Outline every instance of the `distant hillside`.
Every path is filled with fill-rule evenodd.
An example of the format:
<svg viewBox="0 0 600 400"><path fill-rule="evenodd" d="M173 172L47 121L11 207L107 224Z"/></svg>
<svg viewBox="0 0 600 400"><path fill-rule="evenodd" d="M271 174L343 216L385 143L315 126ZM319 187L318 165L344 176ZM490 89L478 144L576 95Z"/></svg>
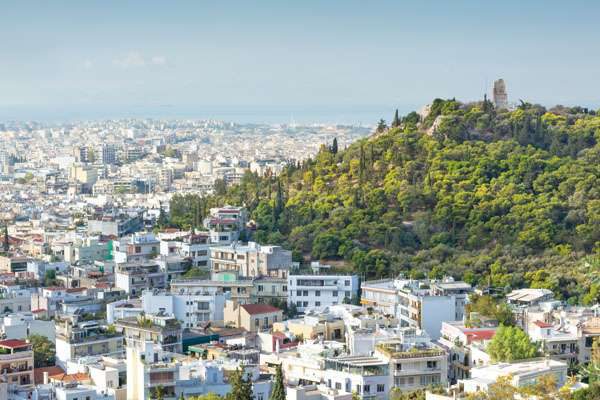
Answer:
<svg viewBox="0 0 600 400"><path fill-rule="evenodd" d="M400 273L413 276L450 274L478 285L507 289L528 285L553 289L561 298L588 303L600 300L600 143L600 115L587 109L558 107L548 110L540 106L524 103L513 111L496 110L489 101L466 104L453 100L435 99L425 116L412 113L402 118L394 118L393 128L389 129L381 121L377 133L338 152L335 146L323 146L316 158L299 165L291 165L279 178L245 175L241 184L227 189L221 186L214 197L207 199L175 198L172 222L183 225L198 221L210 204L246 204L258 225L255 239L262 242L280 243L295 250L296 257L312 255L314 259L344 259L366 279L394 276Z"/></svg>

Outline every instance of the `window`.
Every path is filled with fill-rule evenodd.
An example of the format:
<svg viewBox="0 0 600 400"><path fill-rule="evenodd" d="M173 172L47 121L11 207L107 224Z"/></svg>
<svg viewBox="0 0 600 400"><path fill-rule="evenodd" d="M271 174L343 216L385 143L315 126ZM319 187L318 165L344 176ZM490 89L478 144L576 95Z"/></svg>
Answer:
<svg viewBox="0 0 600 400"><path fill-rule="evenodd" d="M427 368L432 369L438 368L437 367L437 361L427 361Z"/></svg>
<svg viewBox="0 0 600 400"><path fill-rule="evenodd" d="M301 307L302 305L302 301L297 301L296 304L297 307Z"/></svg>
<svg viewBox="0 0 600 400"><path fill-rule="evenodd" d="M338 297L338 291L333 291L332 293L333 297Z"/></svg>
<svg viewBox="0 0 600 400"><path fill-rule="evenodd" d="M303 307L308 307L308 302L306 301L303 302Z"/></svg>
<svg viewBox="0 0 600 400"><path fill-rule="evenodd" d="M306 290L304 291L303 292L303 296L308 296L308 291Z"/></svg>
<svg viewBox="0 0 600 400"><path fill-rule="evenodd" d="M274 316L273 318L273 322L277 322L278 319L277 316Z"/></svg>
<svg viewBox="0 0 600 400"><path fill-rule="evenodd" d="M259 318L256 318L255 321L255 326L258 327L259 327L260 323L260 322Z"/></svg>
<svg viewBox="0 0 600 400"><path fill-rule="evenodd" d="M268 317L264 317L264 325L267 326L269 325L269 322Z"/></svg>
<svg viewBox="0 0 600 400"><path fill-rule="evenodd" d="M320 297L320 291L318 290L315 291L315 296Z"/></svg>
<svg viewBox="0 0 600 400"><path fill-rule="evenodd" d="M283 292L287 292L287 285L283 285L282 288Z"/></svg>
<svg viewBox="0 0 600 400"><path fill-rule="evenodd" d="M263 286L262 285L258 285L258 292L262 292L263 290Z"/></svg>
<svg viewBox="0 0 600 400"><path fill-rule="evenodd" d="M350 286L350 280L345 280L344 285L346 286Z"/></svg>
<svg viewBox="0 0 600 400"><path fill-rule="evenodd" d="M345 291L345 297L350 298L351 298L351 292L349 291Z"/></svg>
<svg viewBox="0 0 600 400"><path fill-rule="evenodd" d="M340 382L336 382L335 385L335 389L340 390L341 390L342 386Z"/></svg>
<svg viewBox="0 0 600 400"><path fill-rule="evenodd" d="M256 400L264 400L264 395L263 393L260 393L256 394Z"/></svg>
<svg viewBox="0 0 600 400"><path fill-rule="evenodd" d="M377 392L379 392L380 393L385 391L385 384L377 384Z"/></svg>
<svg viewBox="0 0 600 400"><path fill-rule="evenodd" d="M358 394L362 393L361 388L362 390L361 385L357 385L356 387L356 391Z"/></svg>
<svg viewBox="0 0 600 400"><path fill-rule="evenodd" d="M402 365L401 363L397 363L396 365L396 369L397 371L401 371L402 369Z"/></svg>
<svg viewBox="0 0 600 400"><path fill-rule="evenodd" d="M330 388L332 387L332 383L331 379L328 379L327 387Z"/></svg>
<svg viewBox="0 0 600 400"><path fill-rule="evenodd" d="M321 303L320 301L316 301L315 304L316 307L318 307L322 304Z"/></svg>
<svg viewBox="0 0 600 400"><path fill-rule="evenodd" d="M370 393L370 385L365 385L364 388L364 393Z"/></svg>
<svg viewBox="0 0 600 400"><path fill-rule="evenodd" d="M297 296L302 296L302 291L301 290L297 290Z"/></svg>

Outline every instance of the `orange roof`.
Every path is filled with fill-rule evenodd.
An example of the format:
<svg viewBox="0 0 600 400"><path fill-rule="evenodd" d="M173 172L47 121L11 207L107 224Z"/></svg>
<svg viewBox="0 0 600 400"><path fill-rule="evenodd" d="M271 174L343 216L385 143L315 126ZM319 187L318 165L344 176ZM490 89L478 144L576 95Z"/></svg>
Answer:
<svg viewBox="0 0 600 400"><path fill-rule="evenodd" d="M49 376L49 379L55 381L59 381L64 383L83 382L90 381L90 377L89 375L85 373L81 373L67 374L63 372L55 375Z"/></svg>
<svg viewBox="0 0 600 400"><path fill-rule="evenodd" d="M281 310L273 306L266 304L245 304L240 306L250 315L261 314L272 313L281 311Z"/></svg>
<svg viewBox="0 0 600 400"><path fill-rule="evenodd" d="M552 326L552 324L549 324L539 320L534 321L534 323L535 325L541 328L551 328Z"/></svg>
<svg viewBox="0 0 600 400"><path fill-rule="evenodd" d="M58 366L48 366L50 367L46 367L36 368L34 370L34 384L43 384L43 378L44 372L47 372L49 376L54 376L59 374L63 374L65 372Z"/></svg>

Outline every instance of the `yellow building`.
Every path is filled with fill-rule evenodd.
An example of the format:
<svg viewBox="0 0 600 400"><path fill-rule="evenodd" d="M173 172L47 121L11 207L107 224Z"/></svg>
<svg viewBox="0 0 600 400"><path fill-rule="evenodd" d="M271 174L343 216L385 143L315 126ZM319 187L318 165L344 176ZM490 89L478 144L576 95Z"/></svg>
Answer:
<svg viewBox="0 0 600 400"><path fill-rule="evenodd" d="M322 336L324 340L344 340L345 334L345 325L343 319L334 318L324 315L307 315L302 318L294 319L278 322L273 325L273 331L278 332L290 332L297 337L305 339L314 339Z"/></svg>
<svg viewBox="0 0 600 400"><path fill-rule="evenodd" d="M268 304L247 304L239 305L235 302L230 300L226 302L224 312L224 321L226 325L231 325L239 328L243 328L250 332L257 332L272 328L273 324L283 320L283 315L281 310Z"/></svg>

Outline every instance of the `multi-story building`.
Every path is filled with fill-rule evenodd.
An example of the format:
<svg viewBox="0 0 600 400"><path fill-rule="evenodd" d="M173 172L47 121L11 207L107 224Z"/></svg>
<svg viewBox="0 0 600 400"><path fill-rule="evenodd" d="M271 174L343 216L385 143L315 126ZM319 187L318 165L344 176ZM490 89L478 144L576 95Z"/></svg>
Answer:
<svg viewBox="0 0 600 400"><path fill-rule="evenodd" d="M224 319L224 313L225 301L230 297L230 293L201 291L177 293L172 293L160 292L156 290L148 290L143 293L141 299L142 302L141 307L144 313L149 314L154 314L163 313L169 315L174 315L178 320L182 322L184 328L191 328L198 327L211 321L217 324L222 324Z"/></svg>
<svg viewBox="0 0 600 400"><path fill-rule="evenodd" d="M448 354L443 348L433 343L425 332L419 331L414 328L404 328L398 338L382 342L376 345L375 354L388 359L394 387L399 388L402 392L418 390L433 385L445 385L447 381L447 360Z"/></svg>
<svg viewBox="0 0 600 400"><path fill-rule="evenodd" d="M99 234L107 236L121 237L125 235L134 233L142 230L144 226L143 215L144 214L136 210L129 211L116 213L116 212L106 214L102 212L92 214L88 218L87 222L88 234L92 235Z"/></svg>
<svg viewBox="0 0 600 400"><path fill-rule="evenodd" d="M148 400L157 398L157 387L165 400L173 400L205 395L211 393L224 396L231 392L231 385L227 378L230 373L240 368L242 362L234 359L222 360L210 360L191 359L179 354L166 352L152 342L146 342L143 347L133 346L127 346L127 400ZM253 395L256 400L267 400L271 389L271 379L265 379L257 365L243 362L244 368L245 378L251 382Z"/></svg>
<svg viewBox="0 0 600 400"><path fill-rule="evenodd" d="M217 246L211 248L211 268L213 272L222 274L226 273L230 273L229 280L241 277L275 276L285 278L292 265L292 256L291 251L285 250L279 246L262 246L252 241L245 245L235 243L225 246Z"/></svg>
<svg viewBox="0 0 600 400"><path fill-rule="evenodd" d="M178 255L190 260L193 267L208 268L209 266L210 254L210 242L208 232L200 232L198 233L189 234L168 240L164 239L160 241L160 254L164 256L171 256Z"/></svg>
<svg viewBox="0 0 600 400"><path fill-rule="evenodd" d="M71 242L65 244L63 248L63 256L65 261L72 264L83 263L91 263L95 261L101 261L106 260L109 256L109 246L107 241L103 241L98 237L85 237L85 238Z"/></svg>
<svg viewBox="0 0 600 400"><path fill-rule="evenodd" d="M210 214L203 222L205 228L209 230L211 243L222 245L230 244L240 239L240 234L245 228L248 219L247 210L242 207L225 206L223 207L210 209Z"/></svg>
<svg viewBox="0 0 600 400"><path fill-rule="evenodd" d="M293 336L305 339L316 339L320 338L324 340L344 340L346 329L345 323L341 318L337 318L329 314L319 314L315 315L305 315L301 318L293 319L288 319L284 321L273 323L273 332L291 333Z"/></svg>
<svg viewBox="0 0 600 400"><path fill-rule="evenodd" d="M160 345L165 352L182 353L182 333L181 324L175 317L162 314L148 314L117 320L115 324L118 330L122 332L127 346L139 346L143 347L147 341Z"/></svg>
<svg viewBox="0 0 600 400"><path fill-rule="evenodd" d="M294 304L299 312L303 312L309 309L321 309L326 307L343 303L344 301L349 302L351 298L358 295L359 285L359 279L357 275L288 275L288 304Z"/></svg>
<svg viewBox="0 0 600 400"><path fill-rule="evenodd" d="M117 154L115 145L105 143L100 146L99 152L101 155L101 160L102 164L112 165L116 163L117 159Z"/></svg>
<svg viewBox="0 0 600 400"><path fill-rule="evenodd" d="M241 280L227 281L221 280L183 279L170 281L170 291L174 294L198 294L207 293L211 294L216 292L223 293L230 296L230 299L240 304L253 303L258 303L257 299L253 297L254 289L254 285L253 280Z"/></svg>
<svg viewBox="0 0 600 400"><path fill-rule="evenodd" d="M224 316L224 320L226 325L230 324L235 327L243 328L250 332L255 332L272 328L273 324L283 320L283 315L281 310L268 304L244 304L240 305L233 301L229 300L225 303Z"/></svg>
<svg viewBox="0 0 600 400"><path fill-rule="evenodd" d="M115 286L129 294L134 295L140 295L144 290L151 289L164 289L167 285L167 274L161 270L160 266L155 262L146 262L142 263L130 263L118 265L115 269Z"/></svg>
<svg viewBox="0 0 600 400"><path fill-rule="evenodd" d="M2 255L0 258L0 272L9 272L13 273L22 272L26 272L28 262L32 260L28 257L18 256L6 256Z"/></svg>
<svg viewBox="0 0 600 400"><path fill-rule="evenodd" d="M134 234L118 241L113 241L113 257L116 264L123 263L144 262L152 259L159 255L160 249L160 241L151 233L134 233Z"/></svg>
<svg viewBox="0 0 600 400"><path fill-rule="evenodd" d="M486 347L488 342L492 339L496 332L497 328L497 324L490 323L486 324L482 323L476 325L472 320L469 327L465 326L464 322L460 321L446 321L442 323L441 334L438 342L449 352L448 377L452 384L461 379L466 379L470 377L470 370L475 364L474 358L477 359L472 353L480 354L479 347ZM477 343L483 345L474 347Z"/></svg>
<svg viewBox="0 0 600 400"><path fill-rule="evenodd" d="M94 185L98 178L98 173L96 168L92 166L83 164L75 164L70 168L69 173L69 181L76 184L80 184L83 190L87 192L91 192Z"/></svg>
<svg viewBox="0 0 600 400"><path fill-rule="evenodd" d="M402 280L398 279L366 282L361 285L362 294L361 303L366 306L374 308L381 312L392 315L399 319L401 326L408 326L417 327L426 331L434 340L439 338L442 321L453 321L460 316L464 316L464 305L468 289L465 283L459 282L454 282L458 288L440 288L435 281Z"/></svg>
<svg viewBox="0 0 600 400"><path fill-rule="evenodd" d="M34 377L33 373L34 363L34 355L31 344L27 341L18 339L8 339L0 341L0 372L4 378L4 383L13 384L18 388L29 387L34 384Z"/></svg>
<svg viewBox="0 0 600 400"><path fill-rule="evenodd" d="M56 320L56 364L68 372L69 363L75 361L84 356L105 355L122 355L124 350L123 345L123 336L119 333L110 330L95 321L75 323L70 319L60 319Z"/></svg>
<svg viewBox="0 0 600 400"><path fill-rule="evenodd" d="M456 313L454 319L456 321L462 321L464 318L464 311L469 295L473 290L472 286L466 282L450 280L447 279L442 281L436 281L431 284L431 293L435 296L453 296L455 299L455 309Z"/></svg>
<svg viewBox="0 0 600 400"><path fill-rule="evenodd" d="M550 375L556 378L557 387L562 387L565 383L567 379L567 364L563 362L549 359L533 359L510 363L499 363L481 367L474 367L471 371L471 378L459 381L460 387L464 388L464 393L472 393L487 392L490 386L494 383L501 377L509 377L512 385L517 388L521 388L530 385L535 384L540 377Z"/></svg>
<svg viewBox="0 0 600 400"><path fill-rule="evenodd" d="M383 358L372 356L340 356L325 359L322 376L327 387L339 390L343 390L348 393L355 393L363 399L388 399L391 386L391 381L389 371L389 362Z"/></svg>

